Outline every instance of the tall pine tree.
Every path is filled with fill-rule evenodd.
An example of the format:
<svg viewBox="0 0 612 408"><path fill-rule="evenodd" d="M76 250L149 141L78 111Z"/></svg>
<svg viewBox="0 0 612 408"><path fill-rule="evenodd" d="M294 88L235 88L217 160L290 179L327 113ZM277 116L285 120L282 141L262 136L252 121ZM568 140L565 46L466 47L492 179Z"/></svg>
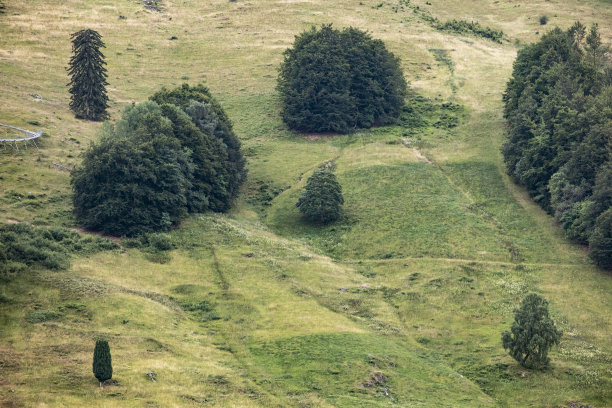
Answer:
<svg viewBox="0 0 612 408"><path fill-rule="evenodd" d="M103 384L106 380L112 379L112 364L111 357L110 348L106 340L97 340L94 351L93 362L93 373L100 383L101 388Z"/></svg>
<svg viewBox="0 0 612 408"><path fill-rule="evenodd" d="M71 80L69 84L71 96L70 108L74 112L76 117L95 121L107 119L108 99L105 86L109 84L106 81L107 75L105 58L100 49L105 46L99 33L90 29L85 29L72 34L73 54L70 60L68 70Z"/></svg>

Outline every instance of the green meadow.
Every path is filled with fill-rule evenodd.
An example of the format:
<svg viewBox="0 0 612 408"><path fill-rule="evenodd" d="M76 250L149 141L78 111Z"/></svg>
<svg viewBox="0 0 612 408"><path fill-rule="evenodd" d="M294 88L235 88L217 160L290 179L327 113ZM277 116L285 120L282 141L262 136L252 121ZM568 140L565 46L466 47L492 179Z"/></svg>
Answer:
<svg viewBox="0 0 612 408"><path fill-rule="evenodd" d="M5 1L4 14L0 14L0 122L44 133L38 147L0 149L0 222L77 228L71 205L70 169L80 162L80 154L98 137L99 123L77 120L68 109L67 67L71 52L70 34L83 28L97 29L105 43L111 120L117 120L126 105L143 101L161 88L204 82L226 110L243 145L249 173L238 200L228 213L194 215L168 234L175 248L164 252L134 248L119 240L122 248L72 257L69 269L59 271L31 268L11 281L0 281L0 406L15 407L545 407L612 406L612 275L592 266L583 247L569 243L559 225L506 176L499 150L505 134L501 99L518 49L556 25L565 29L578 20L588 25L598 22L604 41L612 43L612 5L611 1L511 0L352 1L288 0L161 0L157 12L138 0ZM412 92L399 124L342 135L297 134L288 130L282 122L275 78L284 51L301 31L324 23L367 30L398 56ZM501 332L511 326L514 310L531 291L543 295L564 338L550 353L551 367L539 372L523 369L501 347ZM333 225L313 226L303 221L295 204L309 176L322 163L333 161L345 200L343 217ZM435 30L427 18L472 20L505 33L501 45L486 38ZM99 337L109 340L113 361L113 379L102 389L92 372L93 347ZM547 26L538 23L541 15L550 17Z"/></svg>

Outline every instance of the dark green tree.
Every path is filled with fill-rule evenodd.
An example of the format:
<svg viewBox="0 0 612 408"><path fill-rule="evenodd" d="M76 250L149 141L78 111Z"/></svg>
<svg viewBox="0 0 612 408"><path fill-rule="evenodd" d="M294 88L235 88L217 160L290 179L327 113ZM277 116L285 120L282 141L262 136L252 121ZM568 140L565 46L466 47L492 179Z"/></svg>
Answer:
<svg viewBox="0 0 612 408"><path fill-rule="evenodd" d="M524 185L534 200L559 220L569 238L577 242L590 245L590 237L598 237L598 250L590 254L599 254L596 263L602 265L611 262L601 258L611 253L612 247L605 249L600 246L610 242L594 234L596 219L612 205L612 194L607 186L612 185L612 174L609 170L612 159L612 67L607 56L610 48L602 42L596 24L589 29L580 23L576 23L566 31L556 28L543 36L539 42L527 46L520 50L514 64L513 75L507 85L504 96L505 108L504 114L508 124L507 140L502 149L508 173L517 182Z"/></svg>
<svg viewBox="0 0 612 408"><path fill-rule="evenodd" d="M609 208L597 218L594 226L594 230L589 239L590 247L590 256L597 265L605 269L612 269L612 208Z"/></svg>
<svg viewBox="0 0 612 408"><path fill-rule="evenodd" d="M221 106L211 94L208 88L201 84L194 86L184 85L171 90L163 89L149 98L161 105L168 104L176 106L188 114L192 121L202 134L208 150L213 152L215 158L208 164L213 167L213 171L201 176L208 177L207 181L212 187L209 197L209 208L214 211L225 211L230 208L231 202L237 195L240 187L246 178L246 161L242 153L240 141L233 131L231 122ZM204 159L201 155L199 150L190 145L187 138L183 138L183 144L194 151L194 161L197 165Z"/></svg>
<svg viewBox="0 0 612 408"><path fill-rule="evenodd" d="M106 93L107 77L106 63L100 48L105 47L98 32L90 29L85 29L72 34L72 49L73 55L70 60L68 71L71 78L69 91L71 95L70 108L75 113L76 117L96 121L107 119L108 98Z"/></svg>
<svg viewBox="0 0 612 408"><path fill-rule="evenodd" d="M86 151L81 165L73 170L71 176L74 210L77 219L87 228L118 236L133 236L148 232L162 231L181 220L187 213L187 201L190 196L192 175L194 166L188 151L183 148L175 136L172 121L163 116L162 110L155 102L147 102L127 107L116 125L107 124L103 126L101 140Z"/></svg>
<svg viewBox="0 0 612 408"><path fill-rule="evenodd" d="M558 344L561 338L562 334L556 327L553 321L549 316L548 307L548 302L537 294L528 294L523 301L519 309L515 311L515 320L511 327L511 332L505 331L502 334L502 342L504 349L509 350L509 354L524 367L529 368L542 368L547 366L549 362L547 355L549 350L554 344Z"/></svg>
<svg viewBox="0 0 612 408"><path fill-rule="evenodd" d="M112 378L112 364L111 357L110 348L106 340L97 340L94 351L93 362L93 371L94 375L98 380L100 384L100 387L102 387L104 382Z"/></svg>
<svg viewBox="0 0 612 408"><path fill-rule="evenodd" d="M341 186L332 172L325 170L316 170L308 180L304 193L300 196L296 205L304 216L311 221L318 223L325 224L336 220L340 217L342 206L344 202Z"/></svg>
<svg viewBox="0 0 612 408"><path fill-rule="evenodd" d="M313 28L295 37L295 41L293 47L285 51L278 79L278 87L282 100L282 117L289 128L306 132L336 132L345 133L358 128L365 128L394 122L398 117L406 95L407 86L400 67L399 59L389 52L382 41L374 39L367 33L352 27L341 30L333 29L331 25L324 25L319 29Z"/></svg>

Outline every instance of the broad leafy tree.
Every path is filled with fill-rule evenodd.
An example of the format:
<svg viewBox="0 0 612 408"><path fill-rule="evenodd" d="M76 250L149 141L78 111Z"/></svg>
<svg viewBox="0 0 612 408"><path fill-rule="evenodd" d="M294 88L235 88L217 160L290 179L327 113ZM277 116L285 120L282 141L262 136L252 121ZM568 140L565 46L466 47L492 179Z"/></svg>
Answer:
<svg viewBox="0 0 612 408"><path fill-rule="evenodd" d="M396 120L404 103L407 87L398 58L388 51L382 41L374 39L368 34L355 28L335 29L330 25L324 25L319 29L314 28L296 36L293 47L285 51L278 79L278 87L282 100L282 117L289 128L305 132L338 132L345 133L358 128L363 128L390 123Z"/></svg>
<svg viewBox="0 0 612 408"><path fill-rule="evenodd" d="M112 361L111 357L110 348L106 340L97 340L94 350L93 363L93 371L94 375L98 380L100 384L100 387L102 387L104 382L112 378Z"/></svg>
<svg viewBox="0 0 612 408"><path fill-rule="evenodd" d="M528 294L523 301L519 309L515 311L515 320L512 325L510 332L506 331L502 332L502 341L504 349L509 350L509 354L523 366L527 368L542 368L547 366L549 362L548 353L552 346L559 343L562 333L557 329L553 320L549 317L548 306L548 302L537 294Z"/></svg>
<svg viewBox="0 0 612 408"><path fill-rule="evenodd" d="M194 86L184 85L171 90L163 89L149 98L161 105L168 104L176 106L187 114L197 129L201 132L206 149L214 152L215 159L201 168L212 166L213 170L204 175L210 184L214 185L209 196L209 208L214 211L225 211L230 208L231 202L237 195L240 187L246 178L246 162L241 150L241 143L233 131L231 122L221 106L211 94L208 88L201 84ZM200 147L194 147L188 136L182 138L184 145L194 151L194 161L198 166L208 159L203 156Z"/></svg>
<svg viewBox="0 0 612 408"><path fill-rule="evenodd" d="M300 211L307 219L316 223L325 224L336 220L340 217L344 201L341 186L332 172L325 170L316 170L308 180L304 193L300 196L296 205Z"/></svg>
<svg viewBox="0 0 612 408"><path fill-rule="evenodd" d="M180 142L174 137L173 124L169 119L163 116L161 108L153 102L146 102L138 105L127 107L120 121L115 125L107 124L103 127L101 140L90 147L84 156L82 164L72 172L73 200L75 215L82 225L90 229L102 231L107 234L122 236L134 236L142 233L166 230L186 215L193 168L193 163L187 150L181 148Z"/></svg>
<svg viewBox="0 0 612 408"><path fill-rule="evenodd" d="M76 117L96 121L107 119L108 98L106 92L107 78L107 72L105 65L104 56L100 50L105 46L99 33L90 29L86 29L71 34L73 55L70 60L68 71L71 78L69 83L71 96L70 107Z"/></svg>

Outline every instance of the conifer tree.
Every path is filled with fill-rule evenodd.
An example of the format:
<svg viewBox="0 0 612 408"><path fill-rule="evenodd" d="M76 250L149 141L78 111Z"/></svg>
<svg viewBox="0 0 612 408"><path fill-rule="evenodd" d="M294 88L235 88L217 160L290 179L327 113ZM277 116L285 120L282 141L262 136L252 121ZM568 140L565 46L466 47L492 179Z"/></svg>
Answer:
<svg viewBox="0 0 612 408"><path fill-rule="evenodd" d="M112 378L112 366L110 349L107 340L97 340L94 351L93 364L93 373L100 383L100 387L102 387L104 382Z"/></svg>
<svg viewBox="0 0 612 408"><path fill-rule="evenodd" d="M107 75L105 58L100 49L105 46L99 33L90 29L86 29L71 34L73 55L70 60L68 72L71 77L70 86L71 99L70 106L76 117L96 121L107 119L108 98L106 93Z"/></svg>

